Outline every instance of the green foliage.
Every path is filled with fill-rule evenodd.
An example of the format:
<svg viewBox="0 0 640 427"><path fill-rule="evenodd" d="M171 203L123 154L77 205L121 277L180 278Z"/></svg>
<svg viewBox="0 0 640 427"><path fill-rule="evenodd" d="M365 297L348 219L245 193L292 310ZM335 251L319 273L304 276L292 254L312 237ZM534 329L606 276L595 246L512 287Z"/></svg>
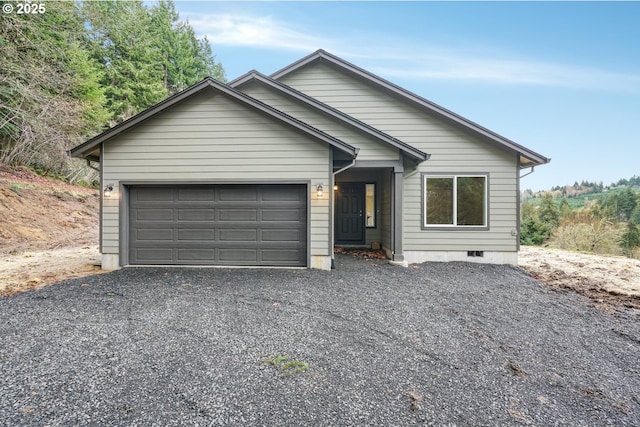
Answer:
<svg viewBox="0 0 640 427"><path fill-rule="evenodd" d="M273 366L283 372L287 376L302 373L308 370L309 366L308 363L303 361L292 358L289 355L277 354L275 355L271 355L266 359L261 361L262 363Z"/></svg>
<svg viewBox="0 0 640 427"><path fill-rule="evenodd" d="M107 125L114 125L209 75L224 81L224 71L213 55L207 39L197 39L190 24L180 21L172 1L162 1L154 6L147 6L140 1L87 1L83 2L51 2L43 14L4 14L0 28L0 80L0 163L30 166L51 173L58 173L71 180L92 180L95 175L87 174L82 163L68 158L67 150L99 132Z"/></svg>
<svg viewBox="0 0 640 427"><path fill-rule="evenodd" d="M539 200L529 199L521 204L521 225L520 242L526 245L539 245L543 244L563 249L608 255L616 255L623 254L633 258L640 254L640 230L637 223L640 219L640 206L638 194L628 187L612 189L603 199L585 200L584 206L575 209L570 202L572 198L553 199L550 193L545 193Z"/></svg>
<svg viewBox="0 0 640 427"><path fill-rule="evenodd" d="M164 88L170 94L180 91L206 77L209 76L224 81L224 72L220 64L216 63L209 43L206 37L200 40L196 38L193 28L187 23L179 21L179 15L175 10L173 2L162 0L150 10L152 25L152 33L157 42L155 46L159 53Z"/></svg>
<svg viewBox="0 0 640 427"><path fill-rule="evenodd" d="M638 203L632 212L630 219L630 223L631 222L637 225L640 225L640 203Z"/></svg>
<svg viewBox="0 0 640 427"><path fill-rule="evenodd" d="M540 246L550 237L552 230L550 225L533 218L530 218L521 222L520 243L526 245Z"/></svg>
<svg viewBox="0 0 640 427"><path fill-rule="evenodd" d="M620 244L626 256L631 256L635 253L640 246L640 227L632 222L628 222L624 233L622 234Z"/></svg>
<svg viewBox="0 0 640 427"><path fill-rule="evenodd" d="M74 2L59 2L42 14L8 14L3 16L0 28L0 47L2 54L0 65L0 75L3 83L0 87L0 162L7 164L28 165L51 171L65 171L70 164L66 150L83 139L85 134L98 128L90 118L91 113L103 119L106 115L101 104L99 91L87 97L88 88L95 87L98 70L83 50L85 40L83 23Z"/></svg>
<svg viewBox="0 0 640 427"><path fill-rule="evenodd" d="M550 193L545 193L543 197L539 208L538 215L540 221L554 227L558 225L560 217L560 211L557 206Z"/></svg>
<svg viewBox="0 0 640 427"><path fill-rule="evenodd" d="M101 83L106 89L107 106L117 120L120 121L162 100L167 94L162 85L162 74L159 66L161 59L157 49L154 49L154 39L150 36L151 18L146 7L139 1L92 1L84 3L83 12L88 25L93 57L99 62L104 73Z"/></svg>
<svg viewBox="0 0 640 427"><path fill-rule="evenodd" d="M549 238L554 228L554 225L541 220L538 210L535 205L529 202L524 202L521 207L521 218L520 239L520 243L524 245L532 245L539 246L546 242Z"/></svg>
<svg viewBox="0 0 640 427"><path fill-rule="evenodd" d="M621 191L610 195L604 199L602 206L609 209L615 217L622 221L628 221L631 217L634 210L638 204L638 196L634 191L629 188L626 188Z"/></svg>
<svg viewBox="0 0 640 427"><path fill-rule="evenodd" d="M619 255L621 251L619 243L621 234L618 224L606 220L593 218L585 222L572 222L561 225L554 231L550 242L550 246L567 250L586 252L604 255Z"/></svg>

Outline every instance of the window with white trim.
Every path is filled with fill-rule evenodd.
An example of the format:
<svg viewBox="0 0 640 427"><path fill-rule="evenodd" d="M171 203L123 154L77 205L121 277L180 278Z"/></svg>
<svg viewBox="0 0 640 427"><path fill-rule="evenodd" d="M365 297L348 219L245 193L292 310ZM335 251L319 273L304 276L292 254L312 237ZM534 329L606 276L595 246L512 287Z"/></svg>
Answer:
<svg viewBox="0 0 640 427"><path fill-rule="evenodd" d="M423 179L423 224L424 228L437 227L487 227L487 175L428 175L424 174Z"/></svg>

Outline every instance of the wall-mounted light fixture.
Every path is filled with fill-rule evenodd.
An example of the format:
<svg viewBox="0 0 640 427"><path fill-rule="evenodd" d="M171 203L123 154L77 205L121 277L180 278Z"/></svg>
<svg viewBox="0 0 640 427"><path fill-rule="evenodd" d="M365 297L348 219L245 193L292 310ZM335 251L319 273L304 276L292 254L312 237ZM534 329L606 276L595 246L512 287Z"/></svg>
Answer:
<svg viewBox="0 0 640 427"><path fill-rule="evenodd" d="M322 198L323 194L323 187L321 183L319 183L316 188L317 192L317 196L318 198Z"/></svg>
<svg viewBox="0 0 640 427"><path fill-rule="evenodd" d="M104 189L104 197L106 198L110 198L111 194L111 193L113 190L113 184L108 184Z"/></svg>
<svg viewBox="0 0 640 427"><path fill-rule="evenodd" d="M339 188L337 184L335 184L333 188L335 190L333 191L338 191Z"/></svg>

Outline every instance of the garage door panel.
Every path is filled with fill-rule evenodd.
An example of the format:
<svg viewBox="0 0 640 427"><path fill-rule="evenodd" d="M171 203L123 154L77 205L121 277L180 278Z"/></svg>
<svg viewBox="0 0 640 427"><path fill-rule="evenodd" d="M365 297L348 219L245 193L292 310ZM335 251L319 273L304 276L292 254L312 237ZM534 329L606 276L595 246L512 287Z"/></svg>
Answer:
<svg viewBox="0 0 640 427"><path fill-rule="evenodd" d="M225 265L307 266L307 185L177 185L163 188L148 186L131 187L129 193L129 264Z"/></svg>
<svg viewBox="0 0 640 427"><path fill-rule="evenodd" d="M178 220L182 221L207 222L212 222L215 218L215 210L212 208L191 208L187 209L177 209L178 213Z"/></svg>
<svg viewBox="0 0 640 427"><path fill-rule="evenodd" d="M173 199L174 193L173 189L164 187L156 187L152 188L148 188L148 191L139 192L132 196L135 201L142 202L171 202Z"/></svg>
<svg viewBox="0 0 640 427"><path fill-rule="evenodd" d="M253 208L234 209L232 208L220 208L219 211L219 217L220 221L244 221L253 222L257 221L258 217L258 213L257 209Z"/></svg>
<svg viewBox="0 0 640 427"><path fill-rule="evenodd" d="M233 201L237 201L254 202L258 200L258 190L255 186L247 187L246 186L242 188L233 186L228 186L219 188L219 195L218 200L222 202Z"/></svg>
<svg viewBox="0 0 640 427"><path fill-rule="evenodd" d="M283 192L278 188L274 187L272 188L265 188L261 193L263 201L275 201L279 202L282 201L286 201L303 202L302 196L306 195L300 192ZM306 201L306 196L303 200Z"/></svg>
<svg viewBox="0 0 640 427"><path fill-rule="evenodd" d="M202 187L204 188L192 187L188 187L184 188L179 188L177 191L177 201L215 201L215 190L212 188Z"/></svg>
<svg viewBox="0 0 640 427"><path fill-rule="evenodd" d="M215 229L187 229L179 228L177 230L178 240L179 242L190 241L211 241L215 240Z"/></svg>
<svg viewBox="0 0 640 427"><path fill-rule="evenodd" d="M256 242L258 233L256 229L220 229L220 236L219 240L222 242Z"/></svg>
<svg viewBox="0 0 640 427"><path fill-rule="evenodd" d="M270 230L262 230L261 235L261 242L299 242L304 240L301 235L302 230L288 229L274 229Z"/></svg>
<svg viewBox="0 0 640 427"><path fill-rule="evenodd" d="M139 241L173 241L174 236L173 233L173 229L163 229L165 228L155 229L151 228L143 229L138 228L136 231L136 239Z"/></svg>
<svg viewBox="0 0 640 427"><path fill-rule="evenodd" d="M298 262L304 257L306 257L302 250L285 250L265 249L261 251L261 253L263 262L291 263Z"/></svg>
<svg viewBox="0 0 640 427"><path fill-rule="evenodd" d="M286 221L299 222L301 214L301 209L290 208L288 209L262 209L262 221L272 221L281 222Z"/></svg>
<svg viewBox="0 0 640 427"><path fill-rule="evenodd" d="M156 264L161 263L169 264L173 263L173 249L169 248L143 248L136 248L133 255L134 255L136 259L140 261L140 263L152 263Z"/></svg>
<svg viewBox="0 0 640 427"><path fill-rule="evenodd" d="M142 208L140 208L135 210L135 214L134 218L138 221L171 221L173 218L173 209Z"/></svg>
<svg viewBox="0 0 640 427"><path fill-rule="evenodd" d="M219 257L221 261L232 262L245 262L257 263L258 259L257 255L258 251L257 249L222 248L221 248L219 251Z"/></svg>
<svg viewBox="0 0 640 427"><path fill-rule="evenodd" d="M177 251L177 261L191 262L198 261L215 261L215 249L211 248L198 248L182 249L178 248Z"/></svg>

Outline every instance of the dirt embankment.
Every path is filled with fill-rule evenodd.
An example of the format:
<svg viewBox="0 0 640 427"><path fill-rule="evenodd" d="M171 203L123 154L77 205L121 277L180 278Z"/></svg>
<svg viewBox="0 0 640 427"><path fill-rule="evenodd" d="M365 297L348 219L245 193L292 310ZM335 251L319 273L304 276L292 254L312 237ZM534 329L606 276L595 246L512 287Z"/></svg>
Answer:
<svg viewBox="0 0 640 427"><path fill-rule="evenodd" d="M0 296L45 285L71 277L77 277L98 272L97 261L99 190L76 186L40 176L26 169L17 169L0 166Z"/></svg>
<svg viewBox="0 0 640 427"><path fill-rule="evenodd" d="M556 289L575 291L592 299L599 307L609 310L622 306L640 309L640 260L616 256L603 256L566 251L557 249L523 246L519 254L519 265L532 276L547 285Z"/></svg>

